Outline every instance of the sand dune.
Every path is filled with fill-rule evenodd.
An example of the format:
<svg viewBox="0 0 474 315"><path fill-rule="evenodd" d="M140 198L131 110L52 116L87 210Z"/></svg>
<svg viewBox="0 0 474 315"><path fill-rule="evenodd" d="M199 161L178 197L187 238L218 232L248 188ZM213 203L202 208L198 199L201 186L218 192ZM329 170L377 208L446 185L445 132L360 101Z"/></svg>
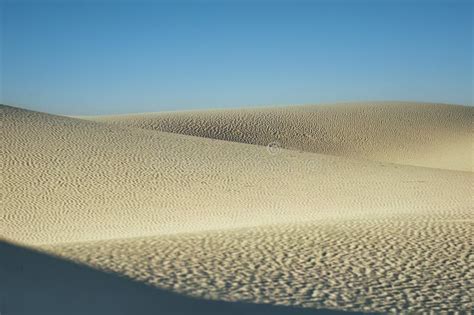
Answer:
<svg viewBox="0 0 474 315"><path fill-rule="evenodd" d="M57 116L2 106L4 206L0 218L0 237L31 246L171 291L208 299L343 310L383 312L407 310L414 311L468 310L474 307L473 294L474 266L470 259L473 215L471 157L472 150L470 122L473 109L460 106L420 104L360 105L190 112L105 117L88 120ZM269 151L265 145L278 140L285 149Z"/></svg>
<svg viewBox="0 0 474 315"><path fill-rule="evenodd" d="M457 170L473 170L472 150L466 150L473 145L472 121L474 113L473 107L436 104L381 102L379 103L356 103L329 105L276 107L190 111L90 117L82 118L125 126L198 136L202 137L254 144L265 145L275 141L285 148L318 153L437 168Z"/></svg>
<svg viewBox="0 0 474 315"><path fill-rule="evenodd" d="M4 108L4 131L14 136L5 138L4 176L6 199L3 220L9 224L2 230L5 237L33 244L73 242L114 238L138 237L159 234L190 232L281 223L350 219L365 217L440 215L450 216L451 209L456 208L455 217L467 214L470 173L430 169L346 159L310 153L284 150L275 155L269 154L265 147L203 138L113 126L10 108Z"/></svg>

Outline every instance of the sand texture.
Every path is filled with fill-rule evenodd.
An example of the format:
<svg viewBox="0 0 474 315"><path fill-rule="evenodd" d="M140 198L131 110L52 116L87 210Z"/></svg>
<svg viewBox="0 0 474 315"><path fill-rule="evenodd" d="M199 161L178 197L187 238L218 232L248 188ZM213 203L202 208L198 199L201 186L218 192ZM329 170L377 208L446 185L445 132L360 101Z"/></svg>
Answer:
<svg viewBox="0 0 474 315"><path fill-rule="evenodd" d="M54 255L58 261L65 259L148 285L165 295L178 293L176 299L186 301L218 300L224 313L249 314L302 314L301 306L307 311L330 310L361 312L432 312L453 311L468 312L474 309L473 188L473 107L436 104L382 103L353 104L175 112L94 117L65 117L2 106L2 193L4 202L0 214L0 238ZM172 302L162 314L210 314L209 308L219 309L220 305L203 304L178 313ZM290 308L231 310L226 302L286 306ZM71 268L66 264L64 274L71 275Z"/></svg>

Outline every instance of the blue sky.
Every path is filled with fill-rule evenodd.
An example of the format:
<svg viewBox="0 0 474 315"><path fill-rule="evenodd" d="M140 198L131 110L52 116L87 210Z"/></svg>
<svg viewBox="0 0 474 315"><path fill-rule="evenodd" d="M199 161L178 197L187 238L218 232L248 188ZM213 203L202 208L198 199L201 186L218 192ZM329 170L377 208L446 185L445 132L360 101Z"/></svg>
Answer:
<svg viewBox="0 0 474 315"><path fill-rule="evenodd" d="M397 1L393 0L367 1L172 1L23 1L1 0L2 28L1 46L2 74L0 101L6 104L58 114L98 114L262 105L275 105L374 100L401 100L472 104L473 72L473 6L471 1Z"/></svg>

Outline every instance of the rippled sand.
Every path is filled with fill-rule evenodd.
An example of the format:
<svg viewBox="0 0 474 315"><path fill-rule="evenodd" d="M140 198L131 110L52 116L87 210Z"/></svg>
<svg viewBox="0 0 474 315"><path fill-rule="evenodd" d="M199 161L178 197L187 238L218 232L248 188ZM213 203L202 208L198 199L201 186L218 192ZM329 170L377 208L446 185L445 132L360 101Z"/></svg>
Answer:
<svg viewBox="0 0 474 315"><path fill-rule="evenodd" d="M474 229L472 158L472 107L430 104L385 103L381 104L348 104L258 109L200 111L100 117L62 117L2 106L4 208L1 213L0 234L6 240L31 246L62 257L168 290L199 298L354 311L390 312L411 311L468 311L474 308L474 254L471 241Z"/></svg>

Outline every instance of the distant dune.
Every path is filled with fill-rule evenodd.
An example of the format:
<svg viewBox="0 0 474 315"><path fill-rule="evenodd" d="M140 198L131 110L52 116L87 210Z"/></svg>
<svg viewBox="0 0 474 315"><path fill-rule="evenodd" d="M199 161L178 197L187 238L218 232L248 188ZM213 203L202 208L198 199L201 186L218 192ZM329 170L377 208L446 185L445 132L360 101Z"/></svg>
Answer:
<svg viewBox="0 0 474 315"><path fill-rule="evenodd" d="M251 144L266 145L276 140L285 148L294 150L412 165L457 170L472 170L473 166L472 157L473 151L465 149L472 146L472 121L474 112L472 107L441 104L381 102L379 103L356 103L310 106L271 107L238 109L207 110L87 117L82 118L125 126L141 128Z"/></svg>
<svg viewBox="0 0 474 315"><path fill-rule="evenodd" d="M376 312L467 311L474 308L472 293L474 264L470 258L473 223L472 127L473 107L435 104L381 103L199 111L95 117L63 117L6 106L1 106L3 143L2 149L4 206L0 216L0 236L7 241L21 243L105 271L115 273L146 284L198 298L322 309Z"/></svg>

